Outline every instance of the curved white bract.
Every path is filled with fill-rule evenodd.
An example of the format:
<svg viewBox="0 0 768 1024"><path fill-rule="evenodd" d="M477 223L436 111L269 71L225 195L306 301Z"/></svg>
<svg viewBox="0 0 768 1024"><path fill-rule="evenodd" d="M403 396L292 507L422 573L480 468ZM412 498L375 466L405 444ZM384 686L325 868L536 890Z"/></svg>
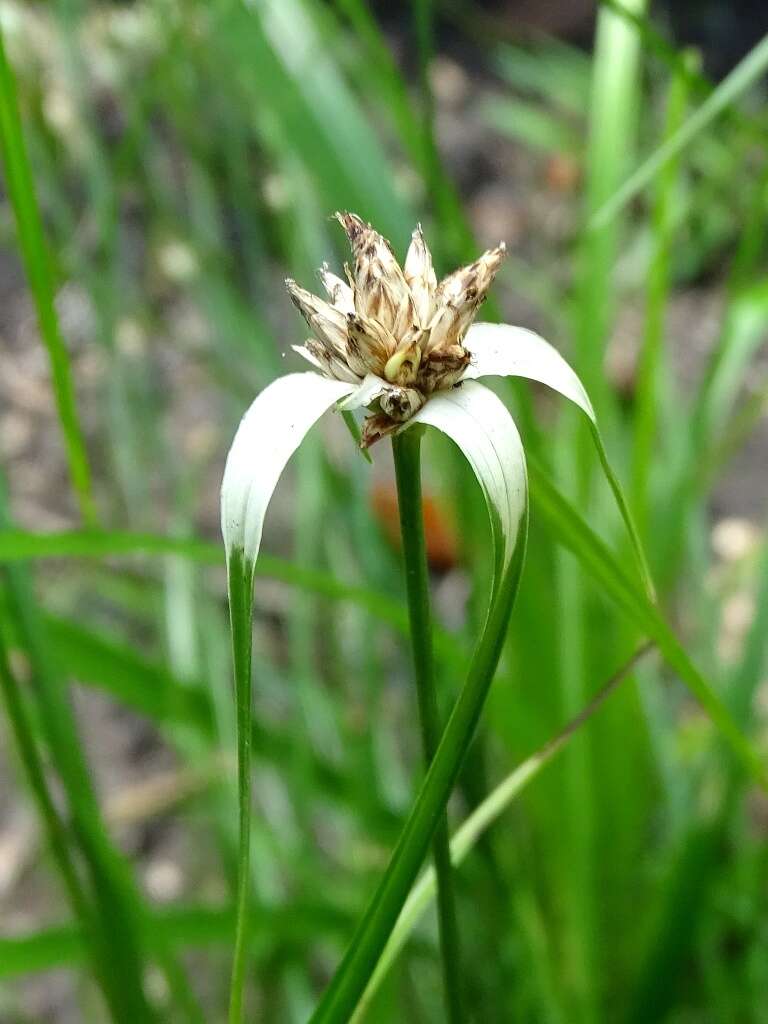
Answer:
<svg viewBox="0 0 768 1024"><path fill-rule="evenodd" d="M221 493L222 530L227 557L237 548L242 549L247 563L254 564L259 549L266 510L284 467L309 430L322 414L353 389L353 385L325 378L313 372L288 374L277 379L260 393L243 417L227 458Z"/></svg>
<svg viewBox="0 0 768 1024"><path fill-rule="evenodd" d="M537 334L524 328L503 324L478 323L471 326L463 342L471 357L471 362L464 374L465 381L486 376L519 376L540 382L555 390L575 403L595 422L595 414L589 398L578 376L556 349Z"/></svg>
<svg viewBox="0 0 768 1024"><path fill-rule="evenodd" d="M417 423L428 424L440 430L454 441L468 460L483 490L490 516L498 571L503 572L508 566L515 548L518 531L527 503L527 477L525 459L521 439L511 415L498 397L483 385L469 381L455 389L437 394L401 429L407 429Z"/></svg>

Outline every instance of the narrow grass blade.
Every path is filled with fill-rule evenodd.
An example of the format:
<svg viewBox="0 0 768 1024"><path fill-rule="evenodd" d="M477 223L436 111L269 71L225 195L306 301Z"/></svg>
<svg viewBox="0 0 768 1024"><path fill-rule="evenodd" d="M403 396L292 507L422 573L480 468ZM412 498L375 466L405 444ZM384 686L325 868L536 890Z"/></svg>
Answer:
<svg viewBox="0 0 768 1024"><path fill-rule="evenodd" d="M743 791L744 777L741 767L721 742L713 745L709 756L710 766L720 782L714 804L703 818L694 811L690 814L688 828L675 853L673 864L662 886L660 906L640 959L633 993L627 1005L626 1021L639 1024L652 1012L655 1019L662 1019L669 1012L680 990L679 982L699 940L703 923L722 878L722 849L728 843L734 810ZM757 570L756 613L744 644L742 657L730 674L727 701L736 722L743 730L749 727L755 694L763 678L768 652L768 546L764 547Z"/></svg>
<svg viewBox="0 0 768 1024"><path fill-rule="evenodd" d="M573 402L588 418L591 434L603 472L611 490L628 535L641 579L648 595L653 601L655 592L644 551L619 479L610 465L591 401L578 376L555 348L538 335L529 330L504 324L477 323L470 328L465 343L472 356L472 362L465 373L464 380L488 376L518 376L543 383Z"/></svg>
<svg viewBox="0 0 768 1024"><path fill-rule="evenodd" d="M354 208L393 239L403 238L410 229L407 206L395 188L386 155L362 108L342 77L332 55L319 36L312 6L298 0L263 0L257 4L229 5L227 42L243 72L251 77L257 102L265 103L265 89L269 92L269 107L279 132L297 154L322 193L328 209Z"/></svg>
<svg viewBox="0 0 768 1024"><path fill-rule="evenodd" d="M145 949L141 939L141 924L145 908L129 866L113 843L103 819L67 691L27 574L23 566L8 566L3 571L9 618L17 631L29 659L35 710L39 718L52 763L61 782L72 831L86 868L100 941L106 949L102 962L109 974L110 991L115 995L109 1001L120 1021L141 1023L154 1021L155 1013L144 989ZM4 481L0 478L0 527L9 523Z"/></svg>
<svg viewBox="0 0 768 1024"><path fill-rule="evenodd" d="M656 607L628 576L607 547L535 463L530 463L529 468L534 506L545 518L557 539L576 556L583 567L605 590L642 632L653 639L667 663L679 676L704 708L746 770L759 785L768 790L768 773L761 759L735 723L724 702L710 683L700 672Z"/></svg>
<svg viewBox="0 0 768 1024"><path fill-rule="evenodd" d="M639 100L639 41L635 30L610 10L600 8L597 20L589 110L588 145L586 155L584 198L584 218L588 220L614 191L626 172L634 148ZM619 243L619 225L603 225L601 230L582 234L578 251L574 364L591 398L603 429L610 431L613 425L614 402L603 367L605 348L616 301L613 279ZM625 5L638 15L645 11L646 0L632 0Z"/></svg>
<svg viewBox="0 0 768 1024"><path fill-rule="evenodd" d="M422 429L405 430L393 438L392 445L396 477L406 586L408 598L412 655L423 751L427 770L434 757L440 740L441 726L437 697L432 639L432 620L421 486L420 450ZM449 828L447 812L443 811L435 831L433 842L433 857L438 889L438 915L447 1019L455 1024L461 1024L464 1018L464 1002L459 937L449 843Z"/></svg>
<svg viewBox="0 0 768 1024"><path fill-rule="evenodd" d="M0 149L3 155L7 189L15 214L20 250L36 309L40 330L50 360L52 381L72 482L84 522L93 524L97 517L92 491L90 468L83 435L76 407L68 354L60 332L54 301L54 281L19 112L14 74L6 55L0 25Z"/></svg>
<svg viewBox="0 0 768 1024"><path fill-rule="evenodd" d="M574 734L599 708L636 665L653 647L646 643L603 685L583 710L554 737L522 763L499 784L492 791L466 820L453 836L450 843L451 861L457 868L474 848L480 838L498 819L511 803L569 741ZM393 930L389 940L351 1020L350 1024L360 1024L382 982L408 940L423 913L436 894L436 874L430 867L412 889Z"/></svg>
<svg viewBox="0 0 768 1024"><path fill-rule="evenodd" d="M152 951L168 947L178 950L200 950L210 954L211 946L227 947L230 943L235 919L235 908L231 905L180 904L156 910L148 921L147 940ZM0 977L3 981L60 968L77 966L85 963L86 949L82 932L77 923L68 922L9 937L0 937ZM264 908L258 920L251 920L249 928L249 943L254 952L268 961L276 944L289 943L300 945L308 933L321 930L328 934L339 934L349 923L348 915L328 907L327 903L320 900L306 904Z"/></svg>
<svg viewBox="0 0 768 1024"><path fill-rule="evenodd" d="M242 549L234 548L228 552L228 589L236 702L239 824L238 883L235 938L230 993L229 1024L240 1024L243 1018L244 985L247 962L247 935L250 892L251 798L251 718L252 686L251 671L252 637L253 563L247 560Z"/></svg>
<svg viewBox="0 0 768 1024"><path fill-rule="evenodd" d="M82 530L42 533L10 528L0 530L0 563L11 563L50 558L101 558L126 556L136 554L178 554L203 563L221 565L221 545L194 538L180 538L154 534L113 531ZM386 594L373 589L346 584L324 571L300 566L276 557L260 554L255 569L255 577L267 577L336 600L349 602L360 606L399 631L407 631L407 618L404 606ZM446 635L443 640L450 645L450 639Z"/></svg>
<svg viewBox="0 0 768 1024"><path fill-rule="evenodd" d="M49 661L49 650L23 579L10 569L5 569L11 613L25 639L25 647L29 654L36 691L36 705L55 767L61 780L72 820L72 832L87 867L96 916L99 942L106 947L102 961L108 968L109 1001L118 1021L153 1021L154 1015L144 993L141 977L142 956L136 934L141 910L138 894L134 893L128 868L112 844L105 830L87 769L81 754L81 746L66 693Z"/></svg>
<svg viewBox="0 0 768 1024"><path fill-rule="evenodd" d="M731 104L759 79L768 68L768 36L765 36L730 73L686 121L677 132L644 161L610 199L605 202L593 215L588 225L590 229L604 228L636 195L643 191L664 166L681 152Z"/></svg>
<svg viewBox="0 0 768 1024"><path fill-rule="evenodd" d="M181 726L191 729L205 739L214 739L214 712L210 699L202 689L182 683L164 666L142 657L120 642L97 633L76 622L46 614L43 621L46 633L55 647L62 672L77 678L82 684L99 689L118 702L155 722L160 728ZM263 759L279 764L288 760L295 741L291 732L253 720L253 741ZM330 761L320 760L314 769L318 784L331 797L344 799L348 787L344 778ZM13 634L10 638L24 649L22 639ZM6 608L0 603L0 617L4 617Z"/></svg>
<svg viewBox="0 0 768 1024"><path fill-rule="evenodd" d="M675 230L674 214L679 182L679 162L671 159L658 180L651 217L653 250L648 271L644 330L638 365L638 379L633 441L631 494L641 536L647 540L651 518L649 490L657 428L659 402L663 401L664 357L663 345L666 308L671 284L671 245ZM676 72L670 84L667 99L665 138L671 138L682 123L688 100L689 82L682 72Z"/></svg>
<svg viewBox="0 0 768 1024"><path fill-rule="evenodd" d="M515 551L499 587L486 625L472 661L467 678L445 729L440 745L382 880L343 960L312 1018L313 1024L339 1024L348 1020L373 972L423 860L440 814L454 784L464 754L474 732L499 658L517 593L523 566L527 534L527 515L521 525Z"/></svg>
<svg viewBox="0 0 768 1024"><path fill-rule="evenodd" d="M19 749L20 758L26 774L28 783L45 829L53 857L62 879L70 904L82 931L85 945L92 963L96 979L102 989L112 1020L121 1020L119 988L115 989L108 965L108 948L101 939L91 903L80 880L72 855L67 829L57 809L50 790L30 720L17 682L9 664L4 638L0 630L0 685L9 721Z"/></svg>

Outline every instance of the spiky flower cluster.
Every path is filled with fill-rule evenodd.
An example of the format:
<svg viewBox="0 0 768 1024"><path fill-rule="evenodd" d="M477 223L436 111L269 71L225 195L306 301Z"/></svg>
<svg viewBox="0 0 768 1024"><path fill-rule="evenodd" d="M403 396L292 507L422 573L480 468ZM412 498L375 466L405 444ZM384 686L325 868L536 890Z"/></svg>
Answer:
<svg viewBox="0 0 768 1024"><path fill-rule="evenodd" d="M292 299L315 335L295 349L328 378L361 385L368 379L373 413L364 423L362 444L366 447L392 431L416 413L434 392L449 389L460 380L471 359L462 341L505 255L504 243L437 282L430 252L419 227L414 231L403 269L397 262L389 242L354 213L336 213L352 247L353 267L345 266L347 282L331 273L325 263L319 274L329 302L319 298L289 279L285 283Z"/></svg>

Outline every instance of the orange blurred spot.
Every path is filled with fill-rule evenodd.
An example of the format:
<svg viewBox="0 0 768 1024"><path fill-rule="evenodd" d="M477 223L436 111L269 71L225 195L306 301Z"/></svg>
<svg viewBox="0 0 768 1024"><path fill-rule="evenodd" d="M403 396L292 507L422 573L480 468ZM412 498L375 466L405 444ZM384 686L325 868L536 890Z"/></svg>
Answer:
<svg viewBox="0 0 768 1024"><path fill-rule="evenodd" d="M443 572L455 567L458 560L458 544L455 530L452 523L441 504L426 492L423 496L424 523L428 562L431 569ZM401 546L401 542L397 494L394 484L379 483L372 488L370 500L373 513L391 544L399 550Z"/></svg>
<svg viewBox="0 0 768 1024"><path fill-rule="evenodd" d="M580 170L578 162L570 156L562 153L551 156L546 163L545 172L546 185L553 191L567 194L573 192L579 182Z"/></svg>

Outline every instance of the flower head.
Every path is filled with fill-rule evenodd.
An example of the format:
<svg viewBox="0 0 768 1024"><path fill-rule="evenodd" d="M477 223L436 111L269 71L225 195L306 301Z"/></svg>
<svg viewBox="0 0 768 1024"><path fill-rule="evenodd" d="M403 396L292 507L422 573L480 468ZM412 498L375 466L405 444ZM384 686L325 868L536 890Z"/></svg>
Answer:
<svg viewBox="0 0 768 1024"><path fill-rule="evenodd" d="M274 380L260 392L243 418L228 455L222 488L222 527L228 559L238 552L251 575L259 549L265 512L284 467L309 430L328 409L368 409L361 442L366 447L383 436L421 425L441 430L463 451L482 487L489 509L497 571L502 572L510 565L527 499L525 460L516 426L501 400L477 380L487 376L519 376L545 383L578 405L594 425L594 412L581 382L556 349L529 329L507 325L472 322L505 255L503 243L438 282L421 228L415 230L402 268L387 241L355 214L336 214L350 241L353 257L343 279L322 266L319 276L327 297L322 299L288 279L289 294L313 333L299 350L316 372L291 373Z"/></svg>
<svg viewBox="0 0 768 1024"><path fill-rule="evenodd" d="M329 299L324 301L288 279L285 286L314 335L295 349L329 379L365 385L373 412L363 426L363 446L368 446L411 418L435 392L448 390L461 380L470 364L470 353L462 343L506 253L504 243L448 276L438 284L429 251L420 227L416 228L402 269L387 240L354 213L336 214L350 241L353 267L346 267L347 283L323 266L319 276Z"/></svg>

